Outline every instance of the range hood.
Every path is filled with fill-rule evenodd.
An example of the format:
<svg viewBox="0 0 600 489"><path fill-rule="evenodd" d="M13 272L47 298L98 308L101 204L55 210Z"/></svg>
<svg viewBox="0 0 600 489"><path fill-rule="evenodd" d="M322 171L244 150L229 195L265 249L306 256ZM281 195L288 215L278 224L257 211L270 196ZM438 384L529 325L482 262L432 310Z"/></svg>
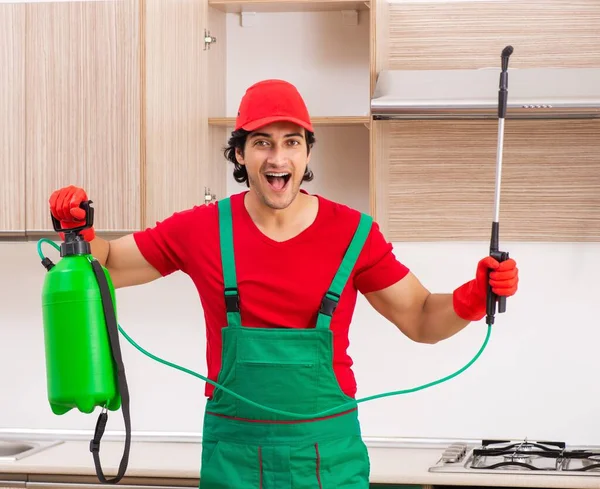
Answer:
<svg viewBox="0 0 600 489"><path fill-rule="evenodd" d="M498 92L500 76L500 68L460 70L384 70L379 74L371 104L371 111L374 119L431 119L498 118ZM600 118L600 68L508 68L508 97L506 118L533 119L574 118Z"/></svg>

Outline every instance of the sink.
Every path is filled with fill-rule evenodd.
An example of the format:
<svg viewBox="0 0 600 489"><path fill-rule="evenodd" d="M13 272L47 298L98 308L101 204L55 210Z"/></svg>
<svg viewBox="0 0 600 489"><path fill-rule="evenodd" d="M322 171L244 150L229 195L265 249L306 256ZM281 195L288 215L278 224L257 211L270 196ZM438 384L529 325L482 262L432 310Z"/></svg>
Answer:
<svg viewBox="0 0 600 489"><path fill-rule="evenodd" d="M8 441L0 441L0 457L11 457L27 451L33 449L35 445L28 443Z"/></svg>
<svg viewBox="0 0 600 489"><path fill-rule="evenodd" d="M16 461L47 449L63 442L61 441L54 440L48 441L36 441L22 440L0 439L0 462L11 461Z"/></svg>

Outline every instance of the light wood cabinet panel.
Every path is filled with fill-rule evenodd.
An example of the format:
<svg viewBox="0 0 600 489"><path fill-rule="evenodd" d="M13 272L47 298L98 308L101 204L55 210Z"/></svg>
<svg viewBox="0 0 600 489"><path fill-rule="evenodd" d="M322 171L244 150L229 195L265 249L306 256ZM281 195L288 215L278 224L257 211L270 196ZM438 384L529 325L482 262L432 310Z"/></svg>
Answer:
<svg viewBox="0 0 600 489"><path fill-rule="evenodd" d="M53 190L71 184L82 186L95 205L95 226L97 230L123 231L140 229L140 20L138 1L106 1L108 2L27 3L26 90L27 94L27 229L33 232L52 229L47 201Z"/></svg>
<svg viewBox="0 0 600 489"><path fill-rule="evenodd" d="M176 212L204 203L205 187L210 187L210 193L222 196L224 189L224 177L213 178L212 165L217 163L212 153L214 133L208 134L209 97L219 97L218 92L208 92L209 83L218 85L225 82L207 69L209 56L217 56L219 45L225 41L225 36L219 34L216 42L205 50L204 35L205 28L211 31L211 36L217 37L207 23L207 5L205 0L154 0L145 2L144 11L145 23L144 90L145 94L144 127L145 168L144 225L151 226ZM224 172L224 163L222 159L219 165Z"/></svg>
<svg viewBox="0 0 600 489"><path fill-rule="evenodd" d="M226 195L226 189L227 173L233 171L233 166L225 160L223 153L223 148L234 123L230 118L216 119L226 113L226 70L227 52L226 13L218 9L209 7L207 9L208 21L207 25L211 35L217 39L205 53L207 57L207 93L211 95L207 99L208 132L209 136L207 157L205 163L207 171L206 179L210 194L221 200ZM218 119L219 123L214 124Z"/></svg>
<svg viewBox="0 0 600 489"><path fill-rule="evenodd" d="M371 2L370 17L370 96L373 97L378 75L382 70L387 70L389 63L388 51L389 47L389 10L390 6L387 0L375 0ZM381 171L388 167L384 164L380 166L377 159L388 153L382 145L387 142L387 138L382 137L381 126L378 122L373 120L370 124L369 145L369 200L370 214L384 229L385 215L387 208L387 202L384 192L378 191L385 188L379 186L379 182L386 179L386 175Z"/></svg>
<svg viewBox="0 0 600 489"><path fill-rule="evenodd" d="M381 217L387 237L394 241L489 240L493 217L497 138L497 121L400 121L375 123L381 139L377 192L386 201L378 200L384 211ZM506 123L500 201L500 239L526 241L600 241L600 119L586 120L511 120Z"/></svg>
<svg viewBox="0 0 600 489"><path fill-rule="evenodd" d="M0 119L2 126L0 133L0 210L0 234L24 234L25 230L25 85L24 81L25 71L25 4L0 4Z"/></svg>
<svg viewBox="0 0 600 489"><path fill-rule="evenodd" d="M484 1L464 2L411 2L390 4L389 10L389 68L394 69L463 69L491 67L496 68L500 66L500 53L507 44L513 45L515 50L510 62L511 68L528 67L595 67L600 65L600 41L598 33L600 22L600 2L596 0L578 0L566 2L562 0L502 0L491 2Z"/></svg>

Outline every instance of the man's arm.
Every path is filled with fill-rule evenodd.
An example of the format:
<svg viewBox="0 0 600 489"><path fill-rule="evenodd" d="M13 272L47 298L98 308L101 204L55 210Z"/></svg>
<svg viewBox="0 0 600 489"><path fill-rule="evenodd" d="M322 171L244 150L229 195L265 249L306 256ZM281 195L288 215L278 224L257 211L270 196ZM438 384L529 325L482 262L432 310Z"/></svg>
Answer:
<svg viewBox="0 0 600 489"><path fill-rule="evenodd" d="M161 277L161 273L148 263L140 251L132 234L120 238L109 241L96 236L90 243L93 256L104 266L108 269L115 288L125 287L147 283L157 279Z"/></svg>
<svg viewBox="0 0 600 489"><path fill-rule="evenodd" d="M127 235L118 239L108 241L97 236L93 227L81 231L82 237L90 243L92 255L104 266L108 269L115 288L137 285L146 283L161 277L161 273L146 260L138 247L133 234ZM49 200L49 204L52 215L59 220L62 229L78 227L86 220L86 211L80 204L88 200L85 190L75 186L71 185L52 192Z"/></svg>
<svg viewBox="0 0 600 489"><path fill-rule="evenodd" d="M377 311L396 326L404 334L414 341L422 343L435 343L456 334L470 322L457 316L453 307L452 294L431 294L421 283L414 274L410 273L401 280L387 288L377 291L365 294L368 301Z"/></svg>
<svg viewBox="0 0 600 489"><path fill-rule="evenodd" d="M384 289L364 294L370 304L382 315L413 341L432 344L453 336L474 320L479 320L485 316L488 278L488 269L492 269L489 281L495 294L508 297L516 292L518 283L518 270L513 259L500 263L490 257L486 257L479 262L475 278L459 287L450 294L431 294L412 273L407 274L403 279Z"/></svg>

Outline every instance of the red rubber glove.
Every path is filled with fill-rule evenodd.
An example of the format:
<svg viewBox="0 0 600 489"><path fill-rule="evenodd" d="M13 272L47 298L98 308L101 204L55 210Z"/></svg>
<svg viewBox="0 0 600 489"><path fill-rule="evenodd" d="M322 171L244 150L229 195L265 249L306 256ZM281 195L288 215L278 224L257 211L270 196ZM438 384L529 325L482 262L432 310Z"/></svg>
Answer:
<svg viewBox="0 0 600 489"><path fill-rule="evenodd" d="M492 287L492 291L499 296L511 296L516 293L518 286L518 270L515 260L511 258L500 263L490 256L488 256L479 261L476 272L476 278L466 283L454 290L453 295L453 306L457 315L463 319L470 321L477 321L482 319L486 314L486 309L488 278L488 269L495 270L490 273L489 283Z"/></svg>
<svg viewBox="0 0 600 489"><path fill-rule="evenodd" d="M60 221L61 228L74 228L85 224L86 215L86 211L78 206L83 202L89 200L85 191L81 188L71 185L55 191L51 195L49 201L50 209L53 216ZM85 241L92 241L95 237L95 229L91 227L80 232ZM64 233L60 232L59 234L64 241Z"/></svg>

